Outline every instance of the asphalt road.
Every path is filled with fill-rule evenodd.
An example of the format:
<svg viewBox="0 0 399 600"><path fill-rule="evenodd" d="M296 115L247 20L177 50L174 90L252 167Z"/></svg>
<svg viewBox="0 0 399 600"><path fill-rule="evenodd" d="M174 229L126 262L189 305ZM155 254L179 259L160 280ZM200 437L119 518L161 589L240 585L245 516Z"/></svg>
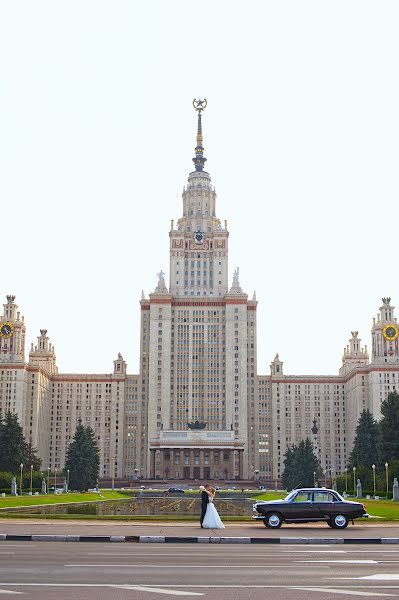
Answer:
<svg viewBox="0 0 399 600"><path fill-rule="evenodd" d="M264 599L287 600L300 600L366 597L373 598L399 598L399 546L365 545L348 546L326 545L265 546L261 545L161 544L22 542L7 542L0 542L0 598L23 597L45 600L59 599L88 600L111 598L115 600L154 600L160 596L202 596L208 600Z"/></svg>

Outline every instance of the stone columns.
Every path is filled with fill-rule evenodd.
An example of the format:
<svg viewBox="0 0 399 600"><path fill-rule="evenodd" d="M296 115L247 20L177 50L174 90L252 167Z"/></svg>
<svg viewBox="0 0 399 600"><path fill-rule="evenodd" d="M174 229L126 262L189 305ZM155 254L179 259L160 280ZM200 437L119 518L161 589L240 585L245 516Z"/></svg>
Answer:
<svg viewBox="0 0 399 600"><path fill-rule="evenodd" d="M194 450L192 449L191 448L189 452L190 456L190 479L193 479L194 477L194 471L193 471L195 459L194 456Z"/></svg>
<svg viewBox="0 0 399 600"><path fill-rule="evenodd" d="M200 462L200 479L203 480L204 480L204 450L202 449L199 450Z"/></svg>
<svg viewBox="0 0 399 600"><path fill-rule="evenodd" d="M155 452L155 479L158 479L160 476L160 449L156 449Z"/></svg>

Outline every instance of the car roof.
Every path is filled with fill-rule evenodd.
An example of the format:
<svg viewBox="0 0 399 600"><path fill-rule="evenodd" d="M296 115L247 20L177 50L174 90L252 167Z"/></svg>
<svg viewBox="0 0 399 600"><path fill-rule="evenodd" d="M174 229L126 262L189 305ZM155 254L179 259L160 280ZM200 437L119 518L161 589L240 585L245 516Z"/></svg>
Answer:
<svg viewBox="0 0 399 600"><path fill-rule="evenodd" d="M292 489L290 493L295 492L293 491L300 492L321 492L319 491L328 492L335 492L335 490L323 487L319 487L315 488L298 488L293 490Z"/></svg>

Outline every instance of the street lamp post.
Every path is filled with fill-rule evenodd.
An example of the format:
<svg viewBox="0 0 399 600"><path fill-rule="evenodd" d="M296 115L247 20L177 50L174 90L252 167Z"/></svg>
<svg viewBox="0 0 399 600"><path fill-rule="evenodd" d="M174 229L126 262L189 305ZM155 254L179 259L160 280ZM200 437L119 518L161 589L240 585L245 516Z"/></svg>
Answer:
<svg viewBox="0 0 399 600"><path fill-rule="evenodd" d="M47 472L47 493L50 494L50 485L49 487L50 479L50 467L48 467Z"/></svg>
<svg viewBox="0 0 399 600"><path fill-rule="evenodd" d="M345 467L345 491L347 494L348 490L348 474L347 467Z"/></svg>
<svg viewBox="0 0 399 600"><path fill-rule="evenodd" d="M57 468L55 468L54 471L54 494L58 493L57 492Z"/></svg>
<svg viewBox="0 0 399 600"><path fill-rule="evenodd" d="M259 480L259 470L257 469L255 469L255 479L256 481Z"/></svg>
<svg viewBox="0 0 399 600"><path fill-rule="evenodd" d="M23 466L24 466L22 462L20 465L20 494L22 497L22 478Z"/></svg>
<svg viewBox="0 0 399 600"><path fill-rule="evenodd" d="M375 464L372 465L373 475L373 482L374 494L374 498L375 500L376 492L376 483L375 468L376 468Z"/></svg>
<svg viewBox="0 0 399 600"><path fill-rule="evenodd" d="M112 460L112 490L114 490L115 486L115 463L116 457L117 456L113 455Z"/></svg>
<svg viewBox="0 0 399 600"><path fill-rule="evenodd" d="M354 496L356 496L356 467L353 467L353 486Z"/></svg>
<svg viewBox="0 0 399 600"><path fill-rule="evenodd" d="M32 495L32 483L33 469L33 465L30 465L30 495Z"/></svg>
<svg viewBox="0 0 399 600"><path fill-rule="evenodd" d="M69 479L70 471L71 470L67 469L67 490L66 490L68 493L69 489Z"/></svg>
<svg viewBox="0 0 399 600"><path fill-rule="evenodd" d="M316 471L313 472L314 480L314 487L316 487Z"/></svg>
<svg viewBox="0 0 399 600"><path fill-rule="evenodd" d="M385 464L386 480L386 491L388 497L389 490L388 473L388 466L389 466L387 462Z"/></svg>

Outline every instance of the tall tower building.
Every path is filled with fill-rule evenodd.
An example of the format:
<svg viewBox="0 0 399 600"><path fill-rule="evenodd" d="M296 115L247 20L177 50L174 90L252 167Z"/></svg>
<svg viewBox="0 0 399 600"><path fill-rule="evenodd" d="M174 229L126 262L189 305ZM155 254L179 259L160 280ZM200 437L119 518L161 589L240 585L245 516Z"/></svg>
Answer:
<svg viewBox="0 0 399 600"><path fill-rule="evenodd" d="M254 398L256 370L256 300L250 301L240 286L238 268L234 274L232 285L228 287L228 233L226 220L223 228L216 212L216 195L209 173L203 170L205 163L202 128L202 114L207 104L206 99L193 102L198 115L194 163L195 169L189 174L187 186L183 190L183 211L175 228L173 220L170 232L170 284L168 289L162 270L155 291L141 301L142 316L141 373L145 388L144 394L148 403L148 476L156 478L170 477L199 478L234 478L247 477L249 468L248 431L250 426L248 404Z"/></svg>
<svg viewBox="0 0 399 600"><path fill-rule="evenodd" d="M79 421L93 429L100 451L100 480L109 485L114 474L125 485L137 479L189 480L280 479L284 469L284 456L287 448L307 438L312 440L326 481L345 470L361 412L369 408L378 421L381 417L381 404L390 392L399 390L399 328L390 298L383 298L377 317L373 319L371 361L366 346L362 347L358 331L354 330L344 351L338 375L293 375L287 373L287 366L276 353L268 374L257 374L257 303L255 292L251 300L241 286L238 267L229 278L227 222L218 218L215 190L205 164L202 118L207 104L206 100L193 101L197 116L194 167L183 190L181 216L171 224L169 235L170 281L161 270L153 293L141 296L140 369L138 374L129 374L126 362L119 352L109 373L59 373L54 347L43 328L25 363L25 324L12 295L8 295L0 321L0 419L8 410L17 414L27 440L31 439L43 462L42 469L62 469L69 446Z"/></svg>

